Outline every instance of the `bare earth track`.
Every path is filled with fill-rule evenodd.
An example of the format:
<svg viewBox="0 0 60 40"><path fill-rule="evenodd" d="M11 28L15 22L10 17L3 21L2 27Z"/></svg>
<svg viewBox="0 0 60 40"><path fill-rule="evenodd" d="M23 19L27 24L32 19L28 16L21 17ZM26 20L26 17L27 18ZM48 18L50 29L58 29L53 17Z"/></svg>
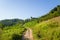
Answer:
<svg viewBox="0 0 60 40"><path fill-rule="evenodd" d="M28 28L23 35L22 40L33 40L32 29Z"/></svg>

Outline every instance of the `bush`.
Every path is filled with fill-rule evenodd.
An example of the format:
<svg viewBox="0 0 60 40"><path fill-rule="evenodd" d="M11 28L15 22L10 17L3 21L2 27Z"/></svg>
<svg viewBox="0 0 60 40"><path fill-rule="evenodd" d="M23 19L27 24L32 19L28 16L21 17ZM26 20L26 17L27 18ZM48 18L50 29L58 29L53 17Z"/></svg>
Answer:
<svg viewBox="0 0 60 40"><path fill-rule="evenodd" d="M22 36L21 36L17 34L13 34L12 36L12 40L22 40Z"/></svg>

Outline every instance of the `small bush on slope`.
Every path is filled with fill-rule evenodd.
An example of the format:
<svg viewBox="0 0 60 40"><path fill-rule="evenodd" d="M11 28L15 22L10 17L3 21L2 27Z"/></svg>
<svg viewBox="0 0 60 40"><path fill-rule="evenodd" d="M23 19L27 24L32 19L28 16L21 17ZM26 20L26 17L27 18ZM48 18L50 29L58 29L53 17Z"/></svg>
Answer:
<svg viewBox="0 0 60 40"><path fill-rule="evenodd" d="M22 36L21 36L17 34L13 34L12 36L12 40L22 40Z"/></svg>

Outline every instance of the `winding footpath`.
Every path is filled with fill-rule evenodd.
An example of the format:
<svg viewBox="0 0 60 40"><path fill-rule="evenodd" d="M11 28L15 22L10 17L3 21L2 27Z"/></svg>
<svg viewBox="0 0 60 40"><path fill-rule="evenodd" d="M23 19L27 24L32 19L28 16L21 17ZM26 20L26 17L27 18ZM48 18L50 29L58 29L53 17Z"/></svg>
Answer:
<svg viewBox="0 0 60 40"><path fill-rule="evenodd" d="M33 40L33 38L32 29L28 28L23 35L22 40Z"/></svg>

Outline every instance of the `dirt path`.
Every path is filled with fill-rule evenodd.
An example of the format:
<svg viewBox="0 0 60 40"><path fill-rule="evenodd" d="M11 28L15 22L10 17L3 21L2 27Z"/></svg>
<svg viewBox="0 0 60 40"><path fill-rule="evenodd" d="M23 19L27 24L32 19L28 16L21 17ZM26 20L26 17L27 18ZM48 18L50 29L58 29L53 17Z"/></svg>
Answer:
<svg viewBox="0 0 60 40"><path fill-rule="evenodd" d="M24 39L22 40L33 40L33 38L32 29L28 28L25 33L24 33L22 38Z"/></svg>

